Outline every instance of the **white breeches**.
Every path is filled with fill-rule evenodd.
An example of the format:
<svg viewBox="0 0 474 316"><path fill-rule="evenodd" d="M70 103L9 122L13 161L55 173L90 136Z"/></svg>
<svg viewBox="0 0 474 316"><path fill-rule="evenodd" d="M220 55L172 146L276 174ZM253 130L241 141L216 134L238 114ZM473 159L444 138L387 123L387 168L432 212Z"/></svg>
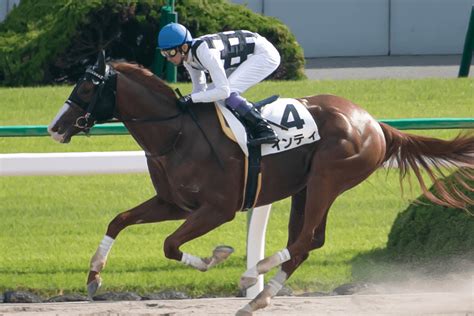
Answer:
<svg viewBox="0 0 474 316"><path fill-rule="evenodd" d="M276 70L280 63L280 57L279 53L276 49L265 37L260 36L256 38L255 45L255 50L253 55L249 56L247 60L240 65L232 72L228 78L230 88L230 92L237 92L240 94L244 92L251 87L263 80Z"/></svg>

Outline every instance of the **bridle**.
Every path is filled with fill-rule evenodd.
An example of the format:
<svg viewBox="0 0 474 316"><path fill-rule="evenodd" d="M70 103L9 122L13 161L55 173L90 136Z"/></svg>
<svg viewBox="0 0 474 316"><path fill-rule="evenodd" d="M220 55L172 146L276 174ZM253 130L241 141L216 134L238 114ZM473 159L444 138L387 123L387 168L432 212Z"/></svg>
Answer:
<svg viewBox="0 0 474 316"><path fill-rule="evenodd" d="M76 103L81 109L87 111L83 116L79 116L73 126L81 130L87 134L96 122L95 121L89 122L92 117L92 113L100 99L107 80L109 77L109 66L107 66L105 75L101 75L95 71L91 67L86 70L86 75L91 75L93 85L97 87L94 95L91 101L88 103L84 101L80 98L76 96L77 86L73 91L65 103L71 106Z"/></svg>
<svg viewBox="0 0 474 316"><path fill-rule="evenodd" d="M89 133L91 128L96 124L101 124L113 122L141 122L145 123L150 122L165 122L177 118L185 112L178 107L178 112L170 117L160 118L135 118L115 120L113 119L109 119L98 121L94 119L93 113L101 99L104 90L108 81L116 76L116 73L113 68L107 65L105 75L102 75L98 73L91 67L86 70L85 76L89 76L94 86L96 86L96 90L94 95L89 103L84 101L79 97L77 95L77 85L65 103L71 106L76 105L80 108L85 111L84 115L78 117L73 125L75 127L87 134ZM115 85L113 85L113 93L115 96L116 89ZM114 113L111 115L116 118L115 107L114 105Z"/></svg>

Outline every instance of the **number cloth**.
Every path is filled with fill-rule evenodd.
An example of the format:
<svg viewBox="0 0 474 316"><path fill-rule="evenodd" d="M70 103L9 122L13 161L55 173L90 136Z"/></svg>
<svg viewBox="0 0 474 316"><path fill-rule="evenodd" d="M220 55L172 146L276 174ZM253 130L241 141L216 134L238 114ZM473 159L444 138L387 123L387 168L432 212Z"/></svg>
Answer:
<svg viewBox="0 0 474 316"><path fill-rule="evenodd" d="M272 126L278 136L279 140L276 144L263 144L261 150L262 156L274 154L295 148L300 146L318 141L320 137L316 123L307 109L299 100L288 98L281 98L272 103L264 106L261 109L262 116L268 120L287 127L287 131L275 126ZM239 144L246 156L248 156L247 139L245 129L235 116L220 102L216 102L218 115L221 122L221 126L228 137L232 139Z"/></svg>

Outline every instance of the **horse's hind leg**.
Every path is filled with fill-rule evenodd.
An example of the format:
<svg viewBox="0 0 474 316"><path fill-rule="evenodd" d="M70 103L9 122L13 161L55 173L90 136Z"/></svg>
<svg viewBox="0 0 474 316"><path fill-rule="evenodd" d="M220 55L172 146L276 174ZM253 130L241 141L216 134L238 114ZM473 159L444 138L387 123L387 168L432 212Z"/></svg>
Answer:
<svg viewBox="0 0 474 316"><path fill-rule="evenodd" d="M238 315L250 315L253 311L267 306L271 298L288 278L288 277L307 256L310 250L314 247L313 240L316 229L324 223L327 212L338 195L358 184L365 179L378 167L380 153L374 149L374 146L362 146L359 141L349 138L343 139L338 138L334 139L326 138L326 142L321 144L319 151L313 158L311 171L307 183L304 210L304 216L302 228L295 241L281 251L260 261L257 265L244 273L244 277L256 277L260 274L265 273L271 269L287 262L284 270L280 270L268 284L268 291L263 291L252 301L239 311ZM297 258L292 265L291 258Z"/></svg>
<svg viewBox="0 0 474 316"><path fill-rule="evenodd" d="M288 237L287 248L295 242L299 235L303 226L304 221L304 217L305 203L298 203L292 208L290 216L290 220L288 228ZM309 250L314 250L323 247L325 241L325 237L327 218L329 208L325 212L324 218L315 231L311 241L311 249ZM309 252L299 256L293 257L288 261L282 264L282 270L286 273L287 279L291 276L296 269L309 257ZM306 198L306 193L304 196L305 202Z"/></svg>
<svg viewBox="0 0 474 316"><path fill-rule="evenodd" d="M304 214L306 202L306 188L304 191L299 194L304 193L304 195L300 197L301 202L297 203L292 203L292 207L290 215L290 219L288 227L288 238L287 247L288 247L295 242L299 235L303 226L304 220ZM314 233L311 243L311 250L320 248L324 245L325 239L325 234L328 211L326 209L324 217L320 225L316 229ZM301 256L297 257L293 257L288 261L282 264L282 269L286 272L288 279L294 271L301 263L307 259L309 254L307 253Z"/></svg>
<svg viewBox="0 0 474 316"><path fill-rule="evenodd" d="M164 201L156 196L149 200L132 209L118 215L109 223L107 231L96 252L91 260L89 273L87 283L89 297L93 296L101 284L100 274L106 263L107 257L116 238L122 230L131 225L158 222L168 220L184 219L189 213L181 210L175 206Z"/></svg>
<svg viewBox="0 0 474 316"><path fill-rule="evenodd" d="M325 240L325 234L327 218L328 213L327 212L322 222L316 230L312 239L310 251L323 247ZM282 270L286 273L287 279L291 276L296 269L309 257L309 251L300 256L295 257L286 262L282 264ZM288 246L292 244L294 242L288 242Z"/></svg>

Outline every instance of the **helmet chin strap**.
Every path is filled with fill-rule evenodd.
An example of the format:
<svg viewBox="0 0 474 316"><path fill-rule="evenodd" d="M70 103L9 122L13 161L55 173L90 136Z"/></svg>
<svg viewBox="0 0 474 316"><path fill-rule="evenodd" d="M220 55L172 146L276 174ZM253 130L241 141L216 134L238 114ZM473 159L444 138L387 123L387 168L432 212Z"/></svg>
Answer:
<svg viewBox="0 0 474 316"><path fill-rule="evenodd" d="M187 43L185 43L181 45L179 49L182 53L182 54L186 54L188 53L190 49L190 45ZM186 50L185 51L184 46L186 46Z"/></svg>
<svg viewBox="0 0 474 316"><path fill-rule="evenodd" d="M184 44L179 47L179 51L181 55L182 58L181 63L182 64L186 58L187 54L188 53L190 48L189 44ZM186 52L183 48L184 45L187 45L187 49Z"/></svg>

